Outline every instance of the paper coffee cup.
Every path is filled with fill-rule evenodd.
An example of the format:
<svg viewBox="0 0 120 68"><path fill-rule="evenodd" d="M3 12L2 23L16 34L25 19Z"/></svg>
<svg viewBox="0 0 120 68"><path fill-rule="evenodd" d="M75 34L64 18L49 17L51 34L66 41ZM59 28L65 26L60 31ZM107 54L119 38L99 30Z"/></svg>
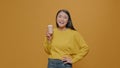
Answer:
<svg viewBox="0 0 120 68"><path fill-rule="evenodd" d="M52 34L53 32L53 25L48 25L48 33Z"/></svg>

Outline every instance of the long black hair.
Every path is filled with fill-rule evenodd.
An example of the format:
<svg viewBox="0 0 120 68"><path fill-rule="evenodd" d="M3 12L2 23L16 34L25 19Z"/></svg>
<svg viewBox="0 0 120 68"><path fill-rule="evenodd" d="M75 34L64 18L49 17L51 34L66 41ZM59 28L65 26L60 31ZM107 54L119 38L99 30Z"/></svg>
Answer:
<svg viewBox="0 0 120 68"><path fill-rule="evenodd" d="M73 30L76 30L73 25L72 22L70 14L68 10L62 9L58 11L56 15L56 25L58 29L59 25L57 23L57 17L60 12L63 12L67 14L68 16L68 21L66 25L66 28L69 28Z"/></svg>

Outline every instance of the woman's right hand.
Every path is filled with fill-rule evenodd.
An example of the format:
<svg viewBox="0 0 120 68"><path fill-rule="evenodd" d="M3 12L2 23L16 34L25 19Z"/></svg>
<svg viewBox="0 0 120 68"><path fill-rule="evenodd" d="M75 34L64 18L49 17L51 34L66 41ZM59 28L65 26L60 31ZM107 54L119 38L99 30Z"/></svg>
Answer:
<svg viewBox="0 0 120 68"><path fill-rule="evenodd" d="M52 40L52 34L50 34L47 30L46 34L47 40L50 41Z"/></svg>

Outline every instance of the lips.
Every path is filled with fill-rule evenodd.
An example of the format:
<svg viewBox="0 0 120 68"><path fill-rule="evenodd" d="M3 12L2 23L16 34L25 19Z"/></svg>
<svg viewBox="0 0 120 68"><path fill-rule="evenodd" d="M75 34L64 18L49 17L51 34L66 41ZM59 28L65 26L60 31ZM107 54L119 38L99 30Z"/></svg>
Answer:
<svg viewBox="0 0 120 68"><path fill-rule="evenodd" d="M64 22L59 22L60 24L64 24Z"/></svg>

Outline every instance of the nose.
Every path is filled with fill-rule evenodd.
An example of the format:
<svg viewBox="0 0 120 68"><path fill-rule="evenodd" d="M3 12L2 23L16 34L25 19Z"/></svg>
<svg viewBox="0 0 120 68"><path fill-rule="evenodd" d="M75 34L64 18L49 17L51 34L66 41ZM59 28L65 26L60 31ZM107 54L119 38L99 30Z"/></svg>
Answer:
<svg viewBox="0 0 120 68"><path fill-rule="evenodd" d="M59 19L62 21L64 21L64 18L62 17Z"/></svg>

